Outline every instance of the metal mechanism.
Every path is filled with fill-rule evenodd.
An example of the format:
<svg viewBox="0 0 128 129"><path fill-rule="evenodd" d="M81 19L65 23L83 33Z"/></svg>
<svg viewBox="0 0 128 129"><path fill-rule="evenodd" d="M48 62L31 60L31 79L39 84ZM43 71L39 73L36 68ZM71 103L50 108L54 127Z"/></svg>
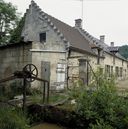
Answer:
<svg viewBox="0 0 128 129"><path fill-rule="evenodd" d="M13 76L8 77L4 79L0 80L0 84L1 83L12 80L19 78L19 79L23 79L23 111L25 110L26 102L26 92L27 82L30 83L36 80L44 82L43 83L43 89L44 87L43 92L43 103L45 103L45 100L48 104L49 100L49 81L47 80L42 79L37 77L38 75L38 70L36 66L32 64L28 64L21 70L23 71L15 71L13 74ZM46 92L47 90L47 94Z"/></svg>
<svg viewBox="0 0 128 129"><path fill-rule="evenodd" d="M13 76L8 77L4 79L0 80L0 84L1 83L8 81L13 80L17 78L22 79L22 78L29 82L31 82L35 81L38 75L38 71L35 65L31 64L27 64L23 69L22 71L15 71L13 74Z"/></svg>
<svg viewBox="0 0 128 129"><path fill-rule="evenodd" d="M23 72L26 73L27 77L26 75L26 81L31 82L35 81L35 79L36 79L38 75L38 71L35 65L31 64L27 64L23 69Z"/></svg>

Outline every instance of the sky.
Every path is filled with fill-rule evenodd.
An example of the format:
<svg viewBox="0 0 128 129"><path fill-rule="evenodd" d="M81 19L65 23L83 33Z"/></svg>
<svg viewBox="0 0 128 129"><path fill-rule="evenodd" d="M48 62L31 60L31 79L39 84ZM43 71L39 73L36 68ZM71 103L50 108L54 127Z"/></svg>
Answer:
<svg viewBox="0 0 128 129"><path fill-rule="evenodd" d="M105 42L110 46L110 42L114 42L116 47L117 46L128 45L128 0L83 0L83 29L84 29L90 33L90 34L99 39L100 34L101 35L105 35ZM37 4L42 10L43 11L56 18L72 26L76 25L75 24L75 19L82 18L82 0L34 0ZM29 6L31 0L5 0L6 2L10 2L18 8L18 12L22 13L22 15L24 14L26 10Z"/></svg>

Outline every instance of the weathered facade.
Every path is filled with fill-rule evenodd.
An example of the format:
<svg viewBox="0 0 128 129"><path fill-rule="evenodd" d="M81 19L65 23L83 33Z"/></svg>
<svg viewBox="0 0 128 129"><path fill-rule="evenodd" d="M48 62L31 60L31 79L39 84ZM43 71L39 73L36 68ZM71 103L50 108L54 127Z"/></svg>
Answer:
<svg viewBox="0 0 128 129"><path fill-rule="evenodd" d="M81 28L81 19L77 19L75 22L75 27L72 27L45 13L38 7L34 1L32 1L30 6L25 15L25 21L23 30L21 36L24 42L0 47L0 64L1 62L0 78L4 78L4 77L8 76L16 70L22 69L26 64L31 63L37 66L39 73L39 77L50 81L50 89L63 89L68 86L73 84L73 82L80 79L87 85L90 75L88 75L91 69L95 70L99 67L110 76L112 74L116 74L118 79L126 79L128 76L128 61L119 55L118 56L118 51L109 51L109 46L104 43L104 37L102 36L100 40L97 39L92 36ZM41 86L41 82L36 81L32 83L33 87ZM90 66L87 65L87 61L89 62Z"/></svg>
<svg viewBox="0 0 128 129"><path fill-rule="evenodd" d="M0 76L1 79L12 76L12 75L14 72L14 71L18 70L22 70L23 66L25 66L27 64L32 62L32 59L31 54L29 50L32 48L32 44L30 42L26 43L22 42L23 43L11 44L5 46L1 46L0 49Z"/></svg>

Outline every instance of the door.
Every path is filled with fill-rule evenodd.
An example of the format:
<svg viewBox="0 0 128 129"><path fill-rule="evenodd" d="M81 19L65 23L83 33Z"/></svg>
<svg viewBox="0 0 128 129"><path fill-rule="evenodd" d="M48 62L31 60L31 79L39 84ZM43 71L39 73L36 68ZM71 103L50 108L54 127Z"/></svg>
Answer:
<svg viewBox="0 0 128 129"><path fill-rule="evenodd" d="M49 81L50 81L50 62L46 62L42 61L41 64L41 75L42 79Z"/></svg>

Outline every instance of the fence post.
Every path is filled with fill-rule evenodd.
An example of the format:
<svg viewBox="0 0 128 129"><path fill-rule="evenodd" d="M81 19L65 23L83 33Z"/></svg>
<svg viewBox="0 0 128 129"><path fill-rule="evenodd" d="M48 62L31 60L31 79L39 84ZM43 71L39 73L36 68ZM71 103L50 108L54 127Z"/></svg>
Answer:
<svg viewBox="0 0 128 129"><path fill-rule="evenodd" d="M23 112L25 112L26 104L26 79L24 77L23 82L23 108L22 106Z"/></svg>

